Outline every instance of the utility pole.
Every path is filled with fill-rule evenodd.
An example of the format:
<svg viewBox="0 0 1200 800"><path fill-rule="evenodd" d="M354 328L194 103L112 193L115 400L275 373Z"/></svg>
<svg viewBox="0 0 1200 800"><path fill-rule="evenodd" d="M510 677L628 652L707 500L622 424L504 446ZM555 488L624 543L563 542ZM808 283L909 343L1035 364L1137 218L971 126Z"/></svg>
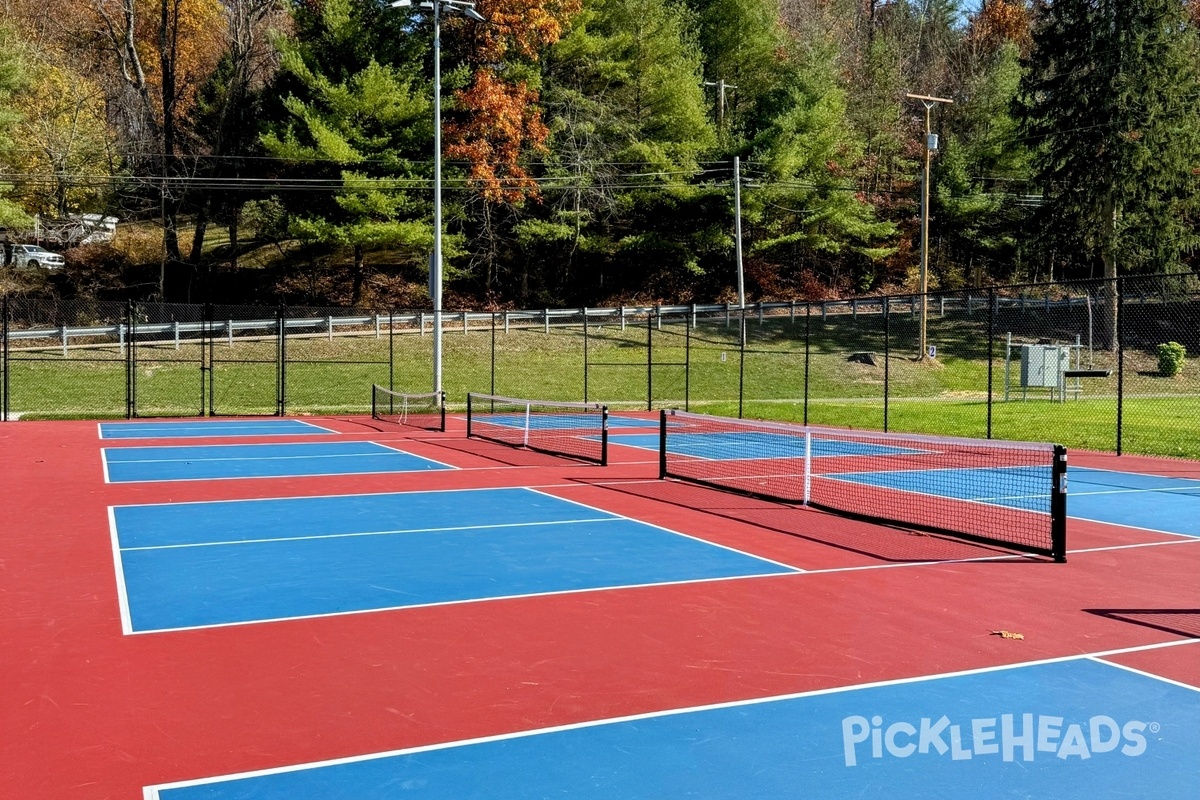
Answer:
<svg viewBox="0 0 1200 800"><path fill-rule="evenodd" d="M704 81L703 85L717 88L718 133L723 135L725 125L724 125L726 101L726 94L727 90L737 90L738 86L726 83L725 79L719 79L715 81Z"/></svg>
<svg viewBox="0 0 1200 800"><path fill-rule="evenodd" d="M741 199L741 182L740 157L734 156L734 192L735 214L735 243L737 278L737 288L739 308L745 310L744 275L743 262Z"/></svg>
<svg viewBox="0 0 1200 800"><path fill-rule="evenodd" d="M931 110L938 104L952 104L954 100L906 93L906 98L919 101L923 104L925 111L925 137L920 224L920 304L918 360L925 360L928 356L927 330L928 310L928 244L930 171L932 154L938 149L938 136L931 131Z"/></svg>

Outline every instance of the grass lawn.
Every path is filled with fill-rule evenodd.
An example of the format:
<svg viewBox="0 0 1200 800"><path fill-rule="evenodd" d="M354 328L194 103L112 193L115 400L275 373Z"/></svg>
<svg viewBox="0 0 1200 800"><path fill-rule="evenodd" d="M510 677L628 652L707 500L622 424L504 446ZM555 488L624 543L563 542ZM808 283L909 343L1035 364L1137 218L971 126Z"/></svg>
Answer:
<svg viewBox="0 0 1200 800"><path fill-rule="evenodd" d="M808 327L809 357L804 357L805 326L781 321L748 328L748 353L742 362L736 328L715 317L690 330L682 321L649 328L646 324L589 324L586 342L583 327L535 327L445 332L443 381L452 410L463 410L467 391L540 399L604 401L614 408L689 407L694 411L735 416L741 411L746 417L801 421L807 416L810 424L883 429L886 380L888 430L979 437L988 433L988 347L975 324L938 327L939 359L920 361L894 355L883 363L884 338L877 321L863 316ZM206 342L139 344L134 378L137 416L193 416L211 410L224 415L276 413L280 376L276 341L250 337ZM432 336L411 331L391 337L383 334L288 337L283 375L287 414L368 414L371 383L422 392L432 383ZM71 348L65 358L59 347L9 348L9 410L27 419L121 417L126 415L127 377L124 350L111 342ZM1004 343L993 343L991 431L994 438L1053 441L1075 448L1114 450L1117 424L1116 377L1089 379L1064 402L1051 401L1046 390L1004 401ZM1152 355L1126 351L1123 451L1200 458L1200 363L1193 357L1176 379L1158 378ZM1090 368L1113 369L1112 356L1092 353ZM856 353L875 353L875 365L849 359ZM648 346L653 350L653 365L647 365ZM896 354L900 338L889 341Z"/></svg>

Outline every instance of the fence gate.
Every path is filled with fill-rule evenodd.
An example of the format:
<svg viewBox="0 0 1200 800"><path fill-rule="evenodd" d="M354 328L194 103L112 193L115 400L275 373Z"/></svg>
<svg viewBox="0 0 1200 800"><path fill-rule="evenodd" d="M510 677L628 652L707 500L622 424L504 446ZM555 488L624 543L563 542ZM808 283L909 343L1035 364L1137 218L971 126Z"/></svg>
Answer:
<svg viewBox="0 0 1200 800"><path fill-rule="evenodd" d="M205 336L208 353L208 413L213 416L229 416L278 415L282 413L283 399L284 319L278 312L274 319L263 319L262 307L212 305L205 308Z"/></svg>
<svg viewBox="0 0 1200 800"><path fill-rule="evenodd" d="M154 303L136 303L131 305L129 316L128 371L127 380L130 417L202 416L205 412L208 387L206 381L207 351L202 307L194 305Z"/></svg>

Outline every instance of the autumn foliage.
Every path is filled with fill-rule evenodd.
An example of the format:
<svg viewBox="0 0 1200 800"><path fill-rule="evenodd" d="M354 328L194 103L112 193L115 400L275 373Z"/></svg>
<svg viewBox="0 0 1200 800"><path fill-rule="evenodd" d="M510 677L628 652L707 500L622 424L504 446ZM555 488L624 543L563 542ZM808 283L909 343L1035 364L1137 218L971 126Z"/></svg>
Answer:
<svg viewBox="0 0 1200 800"><path fill-rule="evenodd" d="M558 41L568 25L570 18L580 10L582 0L481 0L478 8L489 24L471 26L467 61L475 68L471 84L455 94L456 106L462 113L458 120L446 126L448 156L469 161L469 178L488 201L516 203L537 194L537 185L520 162L523 154L529 151L543 151L549 133L538 106L539 92L523 80L507 80L497 71L497 64L516 59L536 61L543 50Z"/></svg>

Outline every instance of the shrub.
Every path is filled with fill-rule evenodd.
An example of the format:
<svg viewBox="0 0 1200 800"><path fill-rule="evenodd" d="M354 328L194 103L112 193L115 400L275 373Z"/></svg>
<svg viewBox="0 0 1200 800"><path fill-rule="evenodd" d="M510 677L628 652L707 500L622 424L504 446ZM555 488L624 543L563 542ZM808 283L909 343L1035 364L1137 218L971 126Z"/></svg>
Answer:
<svg viewBox="0 0 1200 800"><path fill-rule="evenodd" d="M1173 341L1157 345L1157 351L1159 370L1161 374L1167 377L1174 377L1182 370L1186 356L1186 350L1183 345Z"/></svg>

